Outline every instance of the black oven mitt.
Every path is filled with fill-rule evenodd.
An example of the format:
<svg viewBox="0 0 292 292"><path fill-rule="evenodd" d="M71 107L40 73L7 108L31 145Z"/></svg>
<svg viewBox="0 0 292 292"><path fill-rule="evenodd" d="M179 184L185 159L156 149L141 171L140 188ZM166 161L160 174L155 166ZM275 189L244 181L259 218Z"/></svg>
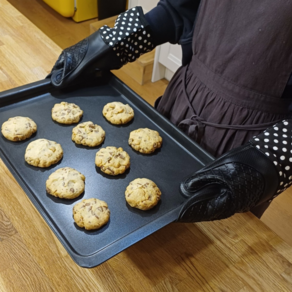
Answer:
<svg viewBox="0 0 292 292"><path fill-rule="evenodd" d="M268 206L271 201L286 189L291 186L292 182L292 120L284 120L251 139L247 144L232 150L217 159L213 162L184 180L181 184L181 191L183 195L189 197L181 209L178 220L180 222L196 222L217 220L227 218L236 213L238 213L260 209L261 206Z"/></svg>
<svg viewBox="0 0 292 292"><path fill-rule="evenodd" d="M189 197L181 210L178 221L183 222L191 222L210 221L227 218L237 213L249 211L254 207L270 200L276 193L278 185L278 174L274 164L261 152L249 143L248 144L232 150L199 171L187 178L181 184L181 191L184 195Z"/></svg>
<svg viewBox="0 0 292 292"><path fill-rule="evenodd" d="M134 7L118 16L113 29L106 26L101 27L98 31L74 45L64 50L59 57L51 72L47 77L51 79L52 85L59 88L64 88L74 84L79 83L91 76L97 71L108 71L120 68L128 62L133 62L141 55L152 50L155 46L151 34L150 28L146 20L141 7Z"/></svg>

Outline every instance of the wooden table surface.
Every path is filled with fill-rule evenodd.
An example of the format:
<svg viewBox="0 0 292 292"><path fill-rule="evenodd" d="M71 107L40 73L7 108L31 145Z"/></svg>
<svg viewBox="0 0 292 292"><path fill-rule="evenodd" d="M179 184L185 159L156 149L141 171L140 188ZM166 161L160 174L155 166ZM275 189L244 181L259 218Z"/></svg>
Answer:
<svg viewBox="0 0 292 292"><path fill-rule="evenodd" d="M84 269L75 264L1 160L0 162L0 291L140 291L288 291L292 291L292 248L250 213L238 214L224 221L194 224L173 223L146 238L99 266L92 269ZM0 0L0 91L15 87L42 79L47 75L62 50L57 46L5 0Z"/></svg>

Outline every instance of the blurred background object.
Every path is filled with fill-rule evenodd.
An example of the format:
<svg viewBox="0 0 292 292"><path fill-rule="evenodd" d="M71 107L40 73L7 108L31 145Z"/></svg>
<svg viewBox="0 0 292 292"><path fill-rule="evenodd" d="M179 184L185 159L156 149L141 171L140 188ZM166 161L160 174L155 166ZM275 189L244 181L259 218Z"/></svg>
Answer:
<svg viewBox="0 0 292 292"><path fill-rule="evenodd" d="M70 17L76 22L80 22L95 18L98 18L100 20L114 16L119 14L123 12L127 9L127 0L43 0L44 2L57 12L64 17Z"/></svg>
<svg viewBox="0 0 292 292"><path fill-rule="evenodd" d="M127 9L127 0L97 0L98 6L98 19L101 20L117 15L118 15L123 12Z"/></svg>
<svg viewBox="0 0 292 292"><path fill-rule="evenodd" d="M44 2L56 11L61 15L65 17L71 17L75 22L79 22L94 18L98 16L97 0L43 0Z"/></svg>

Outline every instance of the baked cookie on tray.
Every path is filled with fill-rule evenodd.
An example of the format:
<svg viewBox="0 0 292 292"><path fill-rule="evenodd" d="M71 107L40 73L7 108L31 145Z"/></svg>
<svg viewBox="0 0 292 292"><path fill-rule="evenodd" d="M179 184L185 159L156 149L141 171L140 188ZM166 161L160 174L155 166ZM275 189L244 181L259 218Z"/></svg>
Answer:
<svg viewBox="0 0 292 292"><path fill-rule="evenodd" d="M101 171L107 174L115 176L124 173L130 166L130 156L121 147L117 148L117 147L108 146L108 147L100 149L96 154L95 162L96 166L100 167Z"/></svg>
<svg viewBox="0 0 292 292"><path fill-rule="evenodd" d="M80 120L83 114L83 110L81 110L79 106L73 103L63 102L54 105L52 109L52 119L57 122L60 123L65 124L69 124L78 123Z"/></svg>
<svg viewBox="0 0 292 292"><path fill-rule="evenodd" d="M156 149L160 148L162 144L162 138L157 131L146 128L142 128L135 130L130 133L128 142L131 147L135 150L141 152L139 153L148 154L153 153Z"/></svg>
<svg viewBox="0 0 292 292"><path fill-rule="evenodd" d="M72 130L72 139L75 143L80 144L91 147L94 147L99 145L104 141L105 137L105 132L102 127L90 121L88 122L84 122L79 124L75 127Z"/></svg>
<svg viewBox="0 0 292 292"><path fill-rule="evenodd" d="M63 156L63 150L60 144L56 143L56 142L45 139L38 139L34 141L28 144L28 145L25 152L25 160L28 164L39 167L48 167L60 161Z"/></svg>
<svg viewBox="0 0 292 292"><path fill-rule="evenodd" d="M74 199L80 195L84 192L85 184L85 176L78 171L72 168L68 167L64 167L57 170L50 175L46 182L46 191L51 195L59 198L70 199Z"/></svg>
<svg viewBox="0 0 292 292"><path fill-rule="evenodd" d="M110 215L110 211L106 202L95 198L91 198L89 199L85 199L73 206L73 217L75 222L78 226L87 230L92 230L99 229L109 221Z"/></svg>
<svg viewBox="0 0 292 292"><path fill-rule="evenodd" d="M131 121L134 117L134 111L128 104L124 104L120 102L112 102L105 105L102 112L104 117L110 122L110 123L119 125L121 124L125 124Z"/></svg>
<svg viewBox="0 0 292 292"><path fill-rule="evenodd" d="M1 131L4 137L9 140L12 141L20 141L25 140L28 138L37 131L37 126L35 122L31 119L27 117L17 116L16 117L12 117L2 124Z"/></svg>
<svg viewBox="0 0 292 292"><path fill-rule="evenodd" d="M131 184L127 186L125 193L125 198L128 204L132 207L137 208L141 210L148 210L154 207L159 201L161 197L161 192L160 190L154 182L148 179L144 178L138 178L129 183Z"/></svg>

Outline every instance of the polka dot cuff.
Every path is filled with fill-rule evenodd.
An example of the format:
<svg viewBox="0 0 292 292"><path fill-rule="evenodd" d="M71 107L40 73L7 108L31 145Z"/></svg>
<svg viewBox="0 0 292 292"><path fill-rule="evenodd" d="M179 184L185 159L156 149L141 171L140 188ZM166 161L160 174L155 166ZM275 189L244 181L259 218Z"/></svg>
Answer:
<svg viewBox="0 0 292 292"><path fill-rule="evenodd" d="M264 132L250 140L251 144L254 146L267 156L273 162L277 169L279 174L279 184L277 192L274 198L289 187L291 186L292 182L292 120L285 120L283 121L264 131Z"/></svg>
<svg viewBox="0 0 292 292"><path fill-rule="evenodd" d="M135 7L119 15L115 23L114 28L110 28L106 25L100 28L101 32L101 36L104 42L108 45L112 47L116 54L120 59L123 64L135 61L141 55L152 50L155 46L152 39L151 35L150 28L144 16L143 11L141 7Z"/></svg>

